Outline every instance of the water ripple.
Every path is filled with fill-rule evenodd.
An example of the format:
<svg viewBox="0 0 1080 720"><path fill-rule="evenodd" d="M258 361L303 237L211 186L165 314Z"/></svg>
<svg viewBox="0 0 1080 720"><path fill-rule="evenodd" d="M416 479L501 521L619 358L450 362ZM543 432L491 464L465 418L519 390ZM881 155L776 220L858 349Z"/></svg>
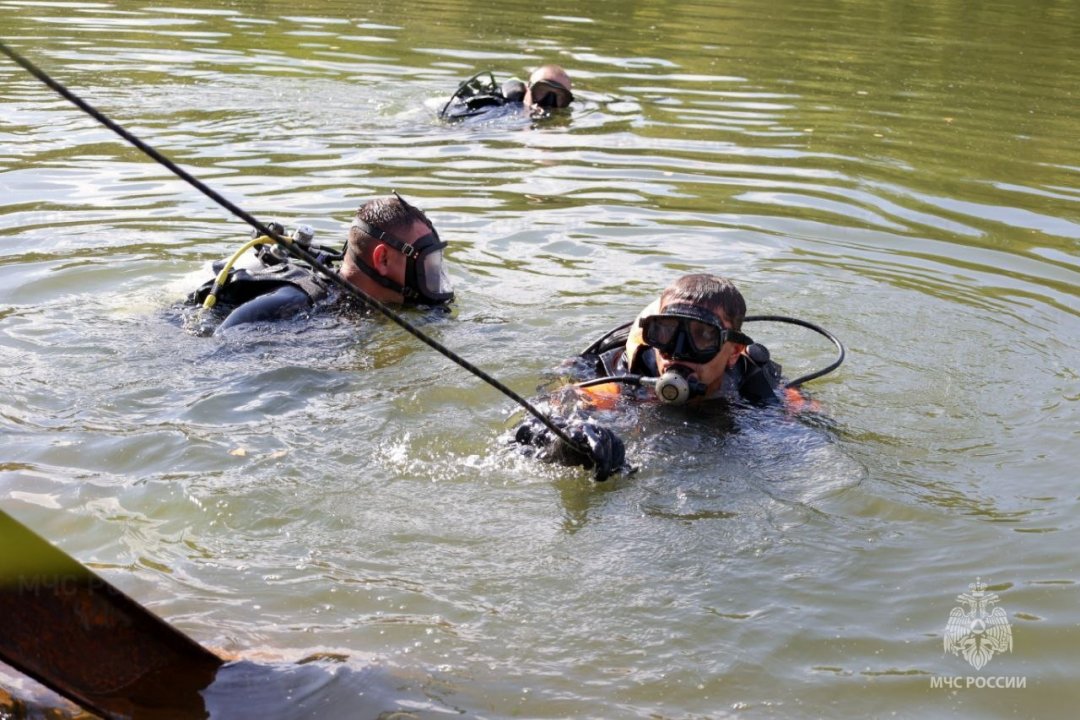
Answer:
<svg viewBox="0 0 1080 720"><path fill-rule="evenodd" d="M1076 584L1077 496L1068 448L1076 445L1080 209L1074 5L937 2L916 23L899 4L604 3L541 15L519 0L488 7L445 0L401 9L341 2L137 8L115 3L0 0L8 38L81 94L257 216L314 224L320 239L340 239L358 203L395 188L428 211L445 239L458 297L454 314L424 327L523 394L532 394L557 362L636 313L678 274L706 270L733 276L755 313L793 314L825 325L848 343L849 363L811 387L830 420L742 415L729 424L643 414L613 419L639 472L597 486L582 469L540 466L503 442L518 417L507 402L383 322L330 315L211 339L185 332L179 300L248 234L243 226L7 63L0 64L0 500L15 514L204 642L243 653L259 647L293 658L324 649L407 669L393 686L421 715L451 706L474 715L572 716L595 706L626 717L738 714L880 714L882 698L919 716L943 713L924 677L967 671L941 652L941 633L957 594L978 576L991 579L1014 624L1015 652L993 660L1003 674L1029 673L1040 694L968 697L961 714L1051 715L1069 698L1077 664L1066 639L1079 618L1067 589ZM569 67L577 99L569 115L538 121L522 116L448 127L435 114L457 83L479 68L521 78L544 60ZM758 323L752 330L794 376L829 362L831 349L814 335ZM305 693L357 710L342 694L363 686L329 672ZM777 687L801 686L799 707Z"/></svg>

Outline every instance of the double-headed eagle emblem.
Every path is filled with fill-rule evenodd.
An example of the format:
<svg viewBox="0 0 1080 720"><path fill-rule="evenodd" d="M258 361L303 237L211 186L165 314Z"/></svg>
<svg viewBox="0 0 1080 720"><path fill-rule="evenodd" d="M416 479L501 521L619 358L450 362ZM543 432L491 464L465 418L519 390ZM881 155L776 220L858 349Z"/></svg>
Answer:
<svg viewBox="0 0 1080 720"><path fill-rule="evenodd" d="M958 595L957 600L965 605L966 609L958 607L952 609L944 634L944 650L955 655L962 655L977 671L989 662L995 653L1012 652L1011 626L1003 609L999 607L990 608L1000 600L997 594L985 591L986 586L977 579L975 584L969 585L971 592Z"/></svg>

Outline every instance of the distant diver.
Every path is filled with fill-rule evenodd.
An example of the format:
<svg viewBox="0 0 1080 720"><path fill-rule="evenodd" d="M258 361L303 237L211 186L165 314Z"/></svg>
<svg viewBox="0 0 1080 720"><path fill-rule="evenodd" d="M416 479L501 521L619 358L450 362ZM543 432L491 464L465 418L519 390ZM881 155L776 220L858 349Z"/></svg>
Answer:
<svg viewBox="0 0 1080 720"><path fill-rule="evenodd" d="M519 114L528 113L534 116L543 116L555 110L568 108L574 99L571 89L571 80L565 70L559 66L550 64L539 67L531 73L528 84L514 78L499 84L490 70L479 72L463 82L439 112L439 118L449 122L457 122L473 118L492 118L507 114Z"/></svg>

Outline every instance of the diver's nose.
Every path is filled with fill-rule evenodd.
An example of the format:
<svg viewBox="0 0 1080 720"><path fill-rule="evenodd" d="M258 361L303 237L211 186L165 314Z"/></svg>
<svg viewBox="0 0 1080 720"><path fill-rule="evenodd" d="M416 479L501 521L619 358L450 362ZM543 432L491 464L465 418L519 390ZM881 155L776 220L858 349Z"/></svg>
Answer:
<svg viewBox="0 0 1080 720"><path fill-rule="evenodd" d="M679 332L676 338L676 344L672 354L672 358L679 358L685 356L688 349L687 346L687 341L685 333Z"/></svg>

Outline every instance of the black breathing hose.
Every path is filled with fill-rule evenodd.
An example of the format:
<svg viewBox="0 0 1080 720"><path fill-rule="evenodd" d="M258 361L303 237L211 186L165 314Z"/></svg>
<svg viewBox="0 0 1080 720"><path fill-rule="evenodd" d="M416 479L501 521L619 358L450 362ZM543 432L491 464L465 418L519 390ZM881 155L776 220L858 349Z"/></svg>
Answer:
<svg viewBox="0 0 1080 720"><path fill-rule="evenodd" d="M796 318L777 315L754 315L744 317L744 322L777 322L796 325L815 331L830 340L838 350L838 356L834 361L824 368L798 377L784 384L783 388L796 388L804 383L822 376L834 370L842 364L846 355L845 349L841 341L828 331L814 323ZM618 383L639 386L652 386L660 379L634 374L601 377L574 384L579 388L586 388L611 383ZM632 322L620 325L607 333L587 348L582 354L596 353L603 346L604 342L632 324Z"/></svg>
<svg viewBox="0 0 1080 720"><path fill-rule="evenodd" d="M838 355L836 359L826 367L799 377L784 384L784 388L796 388L802 384L831 372L840 366L846 357L846 351L840 340L827 330L811 322L791 317L776 315L754 315L744 317L744 322L764 321L785 323L800 326L819 333L831 341L837 349Z"/></svg>

